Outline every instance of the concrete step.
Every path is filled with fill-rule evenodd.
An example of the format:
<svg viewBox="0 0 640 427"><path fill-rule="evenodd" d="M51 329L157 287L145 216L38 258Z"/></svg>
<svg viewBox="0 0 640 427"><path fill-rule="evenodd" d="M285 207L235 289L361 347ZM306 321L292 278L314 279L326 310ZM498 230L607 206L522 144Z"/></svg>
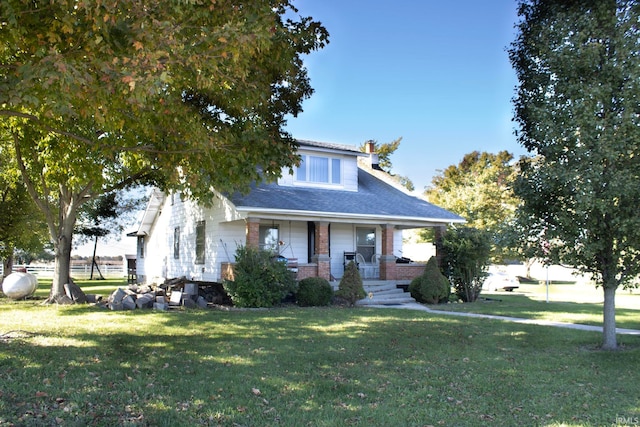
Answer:
<svg viewBox="0 0 640 427"><path fill-rule="evenodd" d="M367 294L372 293L378 296L385 295L393 295L400 294L404 293L402 289L395 288L393 289L387 289L381 290L377 289L373 289L365 287L365 291Z"/></svg>
<svg viewBox="0 0 640 427"><path fill-rule="evenodd" d="M367 284L364 286L367 297L357 302L358 305L385 305L400 304L416 302L410 295L409 293L403 291L403 289L397 287L395 283L387 283L385 284Z"/></svg>
<svg viewBox="0 0 640 427"><path fill-rule="evenodd" d="M373 280L363 280L363 286L368 296L360 300L355 304L362 305L393 305L409 303L415 303L416 301L410 295L410 294L397 286L397 281ZM339 288L339 281L331 282L334 291Z"/></svg>
<svg viewBox="0 0 640 427"><path fill-rule="evenodd" d="M375 296L372 298L366 297L356 302L357 305L365 306L368 305L397 305L410 303L414 303L417 301L408 294L404 295L389 296L387 295L379 296Z"/></svg>

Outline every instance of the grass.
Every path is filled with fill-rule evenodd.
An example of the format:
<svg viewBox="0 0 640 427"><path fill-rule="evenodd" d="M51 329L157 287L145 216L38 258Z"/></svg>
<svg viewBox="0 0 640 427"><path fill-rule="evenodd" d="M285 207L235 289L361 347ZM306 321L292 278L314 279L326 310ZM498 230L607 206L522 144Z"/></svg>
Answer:
<svg viewBox="0 0 640 427"><path fill-rule="evenodd" d="M603 290L590 284L578 284L571 282L556 282L549 287L549 302L547 303L546 284L521 283L520 288L512 292L483 292L479 300L471 304L451 304L430 306L432 309L536 319L601 326L603 313ZM640 305L640 292L636 290L631 291L619 289L616 296L616 324L618 328L640 329L640 318L638 309Z"/></svg>
<svg viewBox="0 0 640 427"><path fill-rule="evenodd" d="M182 426L205 425L242 426L349 426L502 425L593 426L625 424L624 420L640 417L640 385L637 379L640 351L637 337L621 337L623 351L605 352L596 349L601 334L480 319L455 318L408 310L360 308L280 308L268 310L203 310L163 312L148 310L114 312L90 306L41 306L39 299L15 302L0 297L0 426L62 425L69 426Z"/></svg>

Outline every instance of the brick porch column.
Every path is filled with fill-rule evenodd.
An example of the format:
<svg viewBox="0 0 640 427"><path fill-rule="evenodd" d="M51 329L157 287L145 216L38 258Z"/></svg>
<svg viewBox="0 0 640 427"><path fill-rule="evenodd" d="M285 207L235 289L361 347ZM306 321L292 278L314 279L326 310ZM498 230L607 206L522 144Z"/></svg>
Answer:
<svg viewBox="0 0 640 427"><path fill-rule="evenodd" d="M311 261L317 264L318 268L318 276L326 279L327 280L331 280L331 273L329 251L329 222L315 222L315 241L314 254Z"/></svg>
<svg viewBox="0 0 640 427"><path fill-rule="evenodd" d="M385 280L397 280L396 262L396 258L394 254L394 235L395 227L390 224L384 224L381 226L382 230L382 253L379 261L380 263L380 279Z"/></svg>
<svg viewBox="0 0 640 427"><path fill-rule="evenodd" d="M249 217L246 221L246 246L259 247L259 232L260 220L256 218Z"/></svg>

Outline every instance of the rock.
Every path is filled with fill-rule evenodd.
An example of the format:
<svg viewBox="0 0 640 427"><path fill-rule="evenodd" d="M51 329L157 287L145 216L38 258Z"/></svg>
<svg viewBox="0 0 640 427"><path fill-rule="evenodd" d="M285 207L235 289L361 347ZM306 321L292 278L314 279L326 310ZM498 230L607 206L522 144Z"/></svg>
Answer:
<svg viewBox="0 0 640 427"><path fill-rule="evenodd" d="M153 304L155 296L151 293L147 293L145 294L139 295L136 301L136 304L138 308L149 308L153 306Z"/></svg>
<svg viewBox="0 0 640 427"><path fill-rule="evenodd" d="M103 297L101 296L103 295L93 294L86 294L86 298L88 303L93 304L97 304L101 302Z"/></svg>
<svg viewBox="0 0 640 427"><path fill-rule="evenodd" d="M128 310L134 310L136 307L136 300L133 296L129 295L127 295L122 301L122 303L123 309Z"/></svg>
<svg viewBox="0 0 640 427"><path fill-rule="evenodd" d="M85 294L80 287L76 285L72 280L70 283L64 284L65 294L76 303L80 303L83 304L87 302L87 298Z"/></svg>

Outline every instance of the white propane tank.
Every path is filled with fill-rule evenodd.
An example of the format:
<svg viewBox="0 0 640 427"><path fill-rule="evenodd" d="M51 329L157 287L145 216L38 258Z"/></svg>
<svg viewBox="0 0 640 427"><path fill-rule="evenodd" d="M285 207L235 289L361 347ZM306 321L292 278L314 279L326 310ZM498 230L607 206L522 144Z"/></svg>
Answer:
<svg viewBox="0 0 640 427"><path fill-rule="evenodd" d="M9 298L15 300L25 298L34 294L38 286L38 282L36 276L30 273L14 272L5 277L2 283L2 292Z"/></svg>

